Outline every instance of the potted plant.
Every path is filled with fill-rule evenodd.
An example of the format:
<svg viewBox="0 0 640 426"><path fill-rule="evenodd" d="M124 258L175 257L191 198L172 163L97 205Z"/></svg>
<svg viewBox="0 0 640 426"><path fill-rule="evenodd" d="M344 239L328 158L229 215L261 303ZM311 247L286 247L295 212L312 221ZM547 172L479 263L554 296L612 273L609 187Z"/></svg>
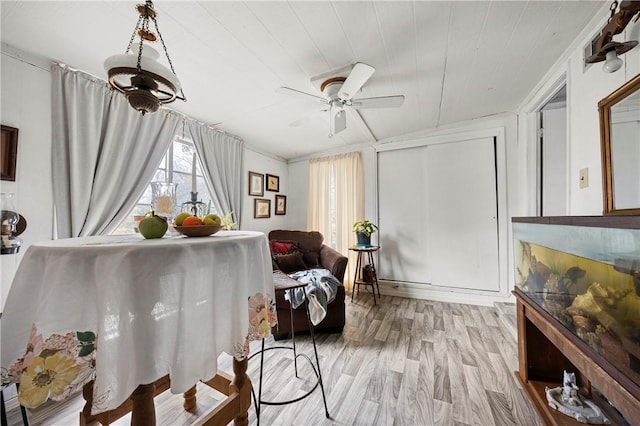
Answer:
<svg viewBox="0 0 640 426"><path fill-rule="evenodd" d="M357 245L365 247L372 245L370 243L371 234L378 230L378 226L368 220L356 221L353 225L353 229L356 234L357 238Z"/></svg>

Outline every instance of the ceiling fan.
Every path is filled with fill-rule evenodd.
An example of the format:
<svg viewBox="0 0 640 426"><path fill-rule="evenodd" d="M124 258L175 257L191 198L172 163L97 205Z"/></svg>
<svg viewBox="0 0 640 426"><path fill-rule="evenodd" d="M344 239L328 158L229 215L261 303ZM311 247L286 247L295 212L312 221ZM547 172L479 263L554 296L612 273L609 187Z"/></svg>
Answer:
<svg viewBox="0 0 640 426"><path fill-rule="evenodd" d="M347 76L336 76L324 79L320 85L320 90L324 96L318 96L287 87L280 87L277 92L320 102L323 106L322 112L329 112L330 131L329 137L346 130L346 108L356 109L400 107L404 101L404 95L353 99L353 98L369 79L375 71L375 67L362 63L356 63Z"/></svg>

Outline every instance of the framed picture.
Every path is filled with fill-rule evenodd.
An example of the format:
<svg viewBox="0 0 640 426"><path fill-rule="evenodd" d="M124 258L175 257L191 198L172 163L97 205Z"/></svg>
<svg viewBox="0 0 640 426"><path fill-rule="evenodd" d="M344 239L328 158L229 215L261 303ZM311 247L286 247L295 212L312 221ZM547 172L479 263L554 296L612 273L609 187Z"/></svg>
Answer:
<svg viewBox="0 0 640 426"><path fill-rule="evenodd" d="M274 175L267 174L266 176L267 180L266 189L267 191L278 192L279 192L279 177Z"/></svg>
<svg viewBox="0 0 640 426"><path fill-rule="evenodd" d="M249 180L248 178L249 186L249 195L254 196L264 196L264 175L256 172L249 171Z"/></svg>
<svg viewBox="0 0 640 426"><path fill-rule="evenodd" d="M254 218L269 218L270 216L271 200L267 199L256 198L254 201Z"/></svg>
<svg viewBox="0 0 640 426"><path fill-rule="evenodd" d="M282 195L275 195L275 209L274 214L277 215L286 215L286 196Z"/></svg>
<svg viewBox="0 0 640 426"><path fill-rule="evenodd" d="M0 180L15 181L17 155L18 133L18 129L12 127L1 125L1 140L0 151L1 155L0 166Z"/></svg>

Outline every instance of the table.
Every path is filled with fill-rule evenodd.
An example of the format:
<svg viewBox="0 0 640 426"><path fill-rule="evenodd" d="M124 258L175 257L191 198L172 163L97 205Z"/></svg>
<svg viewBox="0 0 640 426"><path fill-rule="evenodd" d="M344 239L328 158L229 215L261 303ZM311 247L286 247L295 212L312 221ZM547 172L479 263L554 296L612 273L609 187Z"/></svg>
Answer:
<svg viewBox="0 0 640 426"><path fill-rule="evenodd" d="M377 274L374 261L373 253L379 249L379 246L354 246L348 249L355 252L357 252L357 257L354 278L351 301L353 302L354 293L357 287L359 293L359 285L371 286L373 291L374 305L376 304L376 297L375 293L377 288L379 298L380 296ZM368 264L371 265L371 269L372 275L369 280L365 280L362 274L362 269L364 266L364 262L363 258L366 253L367 256Z"/></svg>
<svg viewBox="0 0 640 426"><path fill-rule="evenodd" d="M248 341L268 336L275 320L274 291L269 246L265 234L245 231L222 231L210 237L192 238L177 236L145 240L140 235L88 237L56 240L32 245L21 261L8 296L2 320L2 366L8 368L10 375L21 383L19 397L22 404L31 407L39 405L48 399L62 400L88 383L92 388L92 406L84 410L87 416L107 412L121 406L140 385L148 386L169 375L171 392L178 393L189 391L199 380L215 382L218 356L223 352L234 355L234 372L240 386L246 387L246 357L248 353ZM251 398L244 402L244 417L235 418L238 423L246 423L246 413ZM143 389L147 399L144 403L148 409L148 389ZM132 423L137 415L135 399Z"/></svg>

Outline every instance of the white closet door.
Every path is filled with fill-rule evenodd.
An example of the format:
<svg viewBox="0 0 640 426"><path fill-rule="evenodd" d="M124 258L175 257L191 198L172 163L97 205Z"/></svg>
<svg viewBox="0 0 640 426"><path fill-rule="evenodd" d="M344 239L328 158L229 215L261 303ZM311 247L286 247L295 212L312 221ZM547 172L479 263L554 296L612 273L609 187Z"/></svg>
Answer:
<svg viewBox="0 0 640 426"><path fill-rule="evenodd" d="M426 283L427 271L426 254L427 248L424 236L428 234L426 212L429 204L426 195L426 183L427 175L425 167L427 159L427 147L422 147L382 152L378 153L378 158L379 242L381 248L379 254L378 277L384 280L418 283Z"/></svg>
<svg viewBox="0 0 640 426"><path fill-rule="evenodd" d="M482 290L499 290L498 243L496 182L494 143L492 138L457 142L430 146L426 167L428 171L427 188L427 196L429 203L426 216L429 227L427 238L427 269L429 273L427 279L432 285Z"/></svg>
<svg viewBox="0 0 640 426"><path fill-rule="evenodd" d="M395 151L379 152L378 157L379 219L380 229L380 279L427 284L444 287L499 291L498 241L495 152L493 137L432 145Z"/></svg>

